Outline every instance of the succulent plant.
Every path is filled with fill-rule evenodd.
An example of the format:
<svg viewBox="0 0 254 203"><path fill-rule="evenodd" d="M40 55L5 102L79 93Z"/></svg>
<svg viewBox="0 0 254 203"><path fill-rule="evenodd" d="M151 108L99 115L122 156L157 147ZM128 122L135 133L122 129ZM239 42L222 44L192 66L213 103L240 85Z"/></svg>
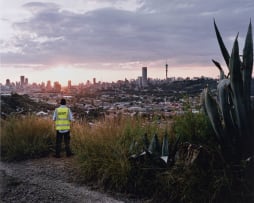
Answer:
<svg viewBox="0 0 254 203"><path fill-rule="evenodd" d="M154 134L154 135L149 146L148 150L151 154L160 155L161 153L161 146L159 141L158 138L157 134Z"/></svg>
<svg viewBox="0 0 254 203"><path fill-rule="evenodd" d="M225 74L219 62L212 60L219 70L220 72L220 80L217 87L217 98L214 98L210 92L208 87L203 90L202 97L202 101L204 101L204 107L213 127L225 158L229 160L241 159L253 155L254 141L251 123L252 118L251 111L251 99L250 95L253 65L253 49L252 26L250 21L245 41L242 58L239 53L238 38L237 34L232 50L231 55L228 53L216 24L214 20L214 26L218 42L224 59L229 71L228 75Z"/></svg>
<svg viewBox="0 0 254 203"><path fill-rule="evenodd" d="M157 135L155 133L150 142L149 141L146 133L143 137L141 145L143 146L143 151L139 151L135 149L136 148L132 146L136 146L139 144L135 141L134 140L130 147L130 154L131 152L130 160L137 162L144 161L151 165L155 166L156 165L159 167L164 167L171 166L174 162L175 156L177 149L180 137L178 136L175 142L171 143L171 145L170 145L167 132L166 131L163 137L162 143L161 145Z"/></svg>

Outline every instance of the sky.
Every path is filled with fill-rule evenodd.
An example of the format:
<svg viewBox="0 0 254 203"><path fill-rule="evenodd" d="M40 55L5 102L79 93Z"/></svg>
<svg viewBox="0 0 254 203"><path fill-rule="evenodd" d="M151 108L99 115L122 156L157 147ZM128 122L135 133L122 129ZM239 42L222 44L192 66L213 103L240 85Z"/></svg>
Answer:
<svg viewBox="0 0 254 203"><path fill-rule="evenodd" d="M147 67L148 77L153 78L166 79L165 64L168 63L168 77L218 77L219 72L213 64L212 59L219 61L227 73L227 69L218 45L213 25L214 18L230 54L233 42L238 32L239 47L242 51L250 19L254 19L254 0L248 0L127 0L40 0L36 1L26 0L0 0L1 13L0 18L0 61L1 65L0 74L0 83L5 84L7 77L11 82L20 81L21 74L27 77L30 83L35 82L58 81L65 86L70 79L74 85L94 78L98 81L109 82L126 79L130 80L142 75L142 67Z"/></svg>

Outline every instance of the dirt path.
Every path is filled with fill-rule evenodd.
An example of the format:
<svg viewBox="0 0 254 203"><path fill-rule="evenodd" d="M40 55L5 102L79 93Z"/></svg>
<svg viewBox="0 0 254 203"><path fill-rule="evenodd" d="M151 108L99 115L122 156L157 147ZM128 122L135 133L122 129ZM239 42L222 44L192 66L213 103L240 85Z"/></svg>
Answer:
<svg viewBox="0 0 254 203"><path fill-rule="evenodd" d="M123 198L118 198L116 199L106 194L91 190L87 187L76 184L70 179L75 172L72 168L73 158L62 158L58 159L51 157L46 158L25 161L14 163L0 163L0 171L1 185L0 190L1 198L1 202L13 202L11 203L22 202L26 203L43 202L52 203L56 202L67 203L79 203L83 202L88 203L94 203L98 202L107 203L107 202L114 203L126 202L131 203L138 203L138 201L130 200Z"/></svg>

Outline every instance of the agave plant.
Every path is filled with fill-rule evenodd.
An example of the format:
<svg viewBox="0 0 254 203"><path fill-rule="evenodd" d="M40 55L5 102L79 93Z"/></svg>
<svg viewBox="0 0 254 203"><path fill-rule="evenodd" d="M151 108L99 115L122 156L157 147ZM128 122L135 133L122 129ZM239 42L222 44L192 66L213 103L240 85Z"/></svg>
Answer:
<svg viewBox="0 0 254 203"><path fill-rule="evenodd" d="M178 136L175 142L170 145L167 132L165 132L163 139L161 144L158 138L157 134L154 134L150 143L147 137L147 134L144 134L141 145L143 146L142 152L137 149L135 149L135 146L138 146L138 143L135 141L132 143L129 150L132 155L130 157L131 160L140 162L140 160L148 162L152 165L156 165L160 167L165 167L170 166L174 163L174 159L177 149L180 137Z"/></svg>
<svg viewBox="0 0 254 203"><path fill-rule="evenodd" d="M249 24L242 56L239 54L238 37L238 33L233 45L232 51L230 56L225 46L215 21L214 22L214 26L219 46L228 69L228 74L225 74L219 62L212 60L219 70L220 72L220 80L217 87L217 98L214 98L211 94L208 87L203 90L202 99L204 102L204 108L210 120L222 150L223 154L227 160L239 160L247 157L253 155L254 143L254 137L251 124L252 117L251 104L251 99L250 95L251 91L251 85L253 65L253 47L252 28L251 21Z"/></svg>

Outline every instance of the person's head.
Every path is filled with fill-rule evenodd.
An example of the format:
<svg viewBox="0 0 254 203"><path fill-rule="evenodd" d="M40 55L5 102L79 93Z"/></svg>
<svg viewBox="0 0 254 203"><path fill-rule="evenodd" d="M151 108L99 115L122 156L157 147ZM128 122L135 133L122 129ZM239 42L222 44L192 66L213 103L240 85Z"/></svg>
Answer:
<svg viewBox="0 0 254 203"><path fill-rule="evenodd" d="M61 99L60 104L62 105L66 105L66 100L65 99Z"/></svg>

